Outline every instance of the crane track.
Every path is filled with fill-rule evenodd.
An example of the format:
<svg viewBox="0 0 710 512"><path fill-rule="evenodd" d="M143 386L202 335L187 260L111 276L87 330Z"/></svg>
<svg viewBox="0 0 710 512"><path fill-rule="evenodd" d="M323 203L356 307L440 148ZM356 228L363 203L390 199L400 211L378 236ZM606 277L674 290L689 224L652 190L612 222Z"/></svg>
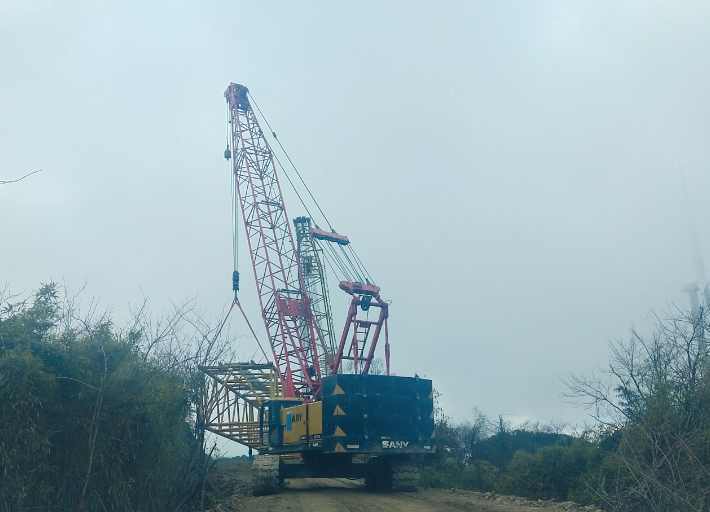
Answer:
<svg viewBox="0 0 710 512"><path fill-rule="evenodd" d="M256 455L252 465L252 492L254 496L263 496L279 493L280 477L279 473L280 459L278 455Z"/></svg>
<svg viewBox="0 0 710 512"><path fill-rule="evenodd" d="M392 465L392 491L407 492L417 491L419 488L419 467L413 463L398 463Z"/></svg>

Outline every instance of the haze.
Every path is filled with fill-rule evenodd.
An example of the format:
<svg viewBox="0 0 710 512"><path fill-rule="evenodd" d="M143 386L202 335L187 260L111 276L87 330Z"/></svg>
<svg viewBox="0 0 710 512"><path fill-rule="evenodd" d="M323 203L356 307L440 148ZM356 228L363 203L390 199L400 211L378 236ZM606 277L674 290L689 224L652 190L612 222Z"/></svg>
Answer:
<svg viewBox="0 0 710 512"><path fill-rule="evenodd" d="M433 379L446 414L464 419L474 404L489 414L519 420L585 422L588 414L566 402L560 377L570 372L588 373L607 362L609 339L624 337L633 324L648 332L655 312L689 305L680 288L695 278L679 164L683 170L703 252L708 255L710 94L710 4L703 2L635 1L623 2L356 2L36 2L3 0L0 11L0 180L9 180L40 168L44 171L19 182L0 186L0 282L24 294L53 279L98 298L120 320L145 293L155 311L194 297L206 313L217 319L231 299L230 171L223 157L226 139L224 90L231 81L247 85L336 229L349 237L391 306L390 327L393 368L400 375L418 374ZM242 251L243 301L257 326L259 317L246 253ZM292 193L285 190L290 219L305 213ZM335 290L336 326L344 314L344 294ZM240 352L252 358L257 345L242 336ZM245 326L233 321L231 331L246 335Z"/></svg>

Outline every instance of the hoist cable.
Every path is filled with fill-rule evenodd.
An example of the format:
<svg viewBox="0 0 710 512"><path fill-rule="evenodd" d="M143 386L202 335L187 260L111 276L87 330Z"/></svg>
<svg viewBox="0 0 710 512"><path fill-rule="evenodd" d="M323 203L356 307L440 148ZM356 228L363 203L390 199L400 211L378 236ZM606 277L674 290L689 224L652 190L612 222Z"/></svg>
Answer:
<svg viewBox="0 0 710 512"><path fill-rule="evenodd" d="M233 170L233 165L228 159L227 161L230 168L231 180L232 218L233 259L233 270L238 272L238 233L239 229L238 220L238 208L237 204L238 198L237 193L238 195L236 180ZM229 105L227 105L227 148L230 149L230 136L232 135L230 125L230 116ZM232 159L236 158L236 148L232 147Z"/></svg>
<svg viewBox="0 0 710 512"><path fill-rule="evenodd" d="M343 271L347 280L352 282L354 281L353 277L353 273L351 272L351 268L348 267L343 260L340 255L337 251L336 248L330 245L330 250L339 266Z"/></svg>
<svg viewBox="0 0 710 512"><path fill-rule="evenodd" d="M330 243L326 244L326 248L324 249L322 244L316 241L317 246L321 252L326 263L335 277L339 280L343 280L346 279L345 273L342 268L339 268L339 264L337 260L333 263L334 258L327 252L332 249Z"/></svg>
<svg viewBox="0 0 710 512"><path fill-rule="evenodd" d="M238 259L239 251L238 249L239 245L239 222L237 202L238 201L236 188L236 184L233 184L233 205L234 203L233 212L233 229L234 233L233 250L233 263L234 269L232 270L238 271L239 269Z"/></svg>

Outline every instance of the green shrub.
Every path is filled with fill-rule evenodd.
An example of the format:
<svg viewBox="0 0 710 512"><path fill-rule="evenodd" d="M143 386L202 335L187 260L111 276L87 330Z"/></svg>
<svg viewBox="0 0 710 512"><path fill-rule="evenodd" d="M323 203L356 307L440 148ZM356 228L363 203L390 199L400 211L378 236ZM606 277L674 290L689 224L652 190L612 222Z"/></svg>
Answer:
<svg viewBox="0 0 710 512"><path fill-rule="evenodd" d="M447 482L445 476L438 470L430 466L424 466L421 471L420 478L420 485L424 488L452 488L451 482Z"/></svg>
<svg viewBox="0 0 710 512"><path fill-rule="evenodd" d="M482 492L491 492L497 490L499 481L500 474L497 468L488 461L476 460L462 470L460 480L462 488Z"/></svg>
<svg viewBox="0 0 710 512"><path fill-rule="evenodd" d="M589 498L584 479L585 475L591 470L595 470L601 461L601 455L597 446L582 439L578 439L570 446L546 446L531 454L519 451L515 454L501 483L501 491L504 492L537 499L555 499L559 501L574 500L580 502L588 502Z"/></svg>
<svg viewBox="0 0 710 512"><path fill-rule="evenodd" d="M177 510L197 494L200 474L206 461L200 433L194 429L195 397L199 396L193 373L164 352L162 357L152 357L141 344L146 335L138 330L120 334L106 318L91 322L71 322L59 303L56 285L43 286L30 304L5 305L0 323L0 500L5 511L24 510L29 507L74 510Z"/></svg>

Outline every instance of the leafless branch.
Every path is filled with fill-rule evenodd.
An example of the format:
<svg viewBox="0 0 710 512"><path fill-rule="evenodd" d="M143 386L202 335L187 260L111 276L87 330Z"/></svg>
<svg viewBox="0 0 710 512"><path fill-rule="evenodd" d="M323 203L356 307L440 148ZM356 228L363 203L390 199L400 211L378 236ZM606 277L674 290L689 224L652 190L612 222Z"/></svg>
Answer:
<svg viewBox="0 0 710 512"><path fill-rule="evenodd" d="M38 173L42 171L42 169L40 169L29 173L17 179L13 180L0 180L0 185L3 185L18 182L34 174Z"/></svg>

